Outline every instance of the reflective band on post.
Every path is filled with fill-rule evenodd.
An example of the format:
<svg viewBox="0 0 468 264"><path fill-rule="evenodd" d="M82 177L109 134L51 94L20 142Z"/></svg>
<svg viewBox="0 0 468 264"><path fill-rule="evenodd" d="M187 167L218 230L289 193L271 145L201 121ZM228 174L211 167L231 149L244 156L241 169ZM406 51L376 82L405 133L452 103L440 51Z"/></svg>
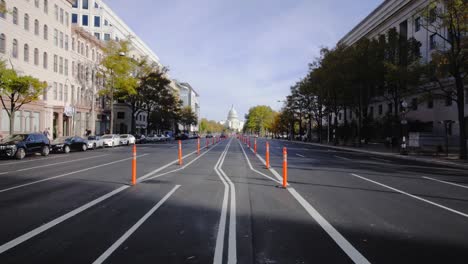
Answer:
<svg viewBox="0 0 468 264"><path fill-rule="evenodd" d="M287 180L288 176L287 169L287 148L285 147L283 147L283 188L286 188L287 186Z"/></svg>
<svg viewBox="0 0 468 264"><path fill-rule="evenodd" d="M132 150L133 154L132 165L132 185L136 185L136 165L137 167L136 162L137 156L136 149L136 145L133 145L133 149Z"/></svg>

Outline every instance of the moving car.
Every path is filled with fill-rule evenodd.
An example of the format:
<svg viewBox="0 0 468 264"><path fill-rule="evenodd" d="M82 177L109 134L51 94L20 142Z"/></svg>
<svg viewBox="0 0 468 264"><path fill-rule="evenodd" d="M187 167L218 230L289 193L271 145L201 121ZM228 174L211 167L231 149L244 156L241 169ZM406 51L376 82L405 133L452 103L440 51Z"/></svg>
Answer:
<svg viewBox="0 0 468 264"><path fill-rule="evenodd" d="M103 146L106 147L110 147L119 146L120 144L120 136L115 134L107 134L101 137L101 138L103 141Z"/></svg>
<svg viewBox="0 0 468 264"><path fill-rule="evenodd" d="M31 133L29 134L15 134L8 136L0 141L0 156L14 157L18 159L22 159L28 154L40 153L43 156L48 156L50 151L50 142L48 138L42 134L38 133Z"/></svg>
<svg viewBox="0 0 468 264"><path fill-rule="evenodd" d="M88 148L88 144L87 140L77 136L63 136L65 137L60 137L53 140L51 144L51 148L53 152L59 152L68 153L72 150L81 151L86 151Z"/></svg>
<svg viewBox="0 0 468 264"><path fill-rule="evenodd" d="M103 140L98 136L88 136L87 140L88 142L88 149L93 149L100 148L104 147Z"/></svg>
<svg viewBox="0 0 468 264"><path fill-rule="evenodd" d="M133 135L129 134L121 134L120 137L120 144L125 145L135 144L136 143L136 139Z"/></svg>

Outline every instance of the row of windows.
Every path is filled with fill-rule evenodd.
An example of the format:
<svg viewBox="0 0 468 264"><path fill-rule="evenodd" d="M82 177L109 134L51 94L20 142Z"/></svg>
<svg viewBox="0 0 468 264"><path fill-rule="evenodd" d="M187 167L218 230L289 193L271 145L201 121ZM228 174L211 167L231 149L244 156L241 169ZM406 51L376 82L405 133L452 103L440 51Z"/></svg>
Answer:
<svg viewBox="0 0 468 264"><path fill-rule="evenodd" d="M63 74L64 75L68 76L68 71L69 63L68 59L64 59L63 57L56 55L54 55L54 65L53 69L55 73Z"/></svg>
<svg viewBox="0 0 468 264"><path fill-rule="evenodd" d="M50 88L52 88L52 99L57 101L61 101L66 103L69 102L73 104L89 103L87 98L83 98L87 95L85 88L76 87L73 85L69 86L65 84L54 82ZM48 95L48 91L47 88L44 92L44 100L47 100Z"/></svg>
<svg viewBox="0 0 468 264"><path fill-rule="evenodd" d="M81 0L81 8L87 10L89 9L89 0ZM80 0L75 0L73 3L72 7L74 8L78 8L80 5ZM94 4L94 8L99 8L99 5L96 1Z"/></svg>
<svg viewBox="0 0 468 264"><path fill-rule="evenodd" d="M12 41L12 45L11 56L14 58L19 58L19 43L17 39L13 39ZM26 63L30 61L30 48L29 44L25 43L23 46L23 59ZM5 34L1 33L0 36L0 53L6 54L6 42L7 42ZM33 52L33 61L34 65L39 65L40 63L40 53L38 48L35 48ZM43 52L42 55L42 64L44 69L48 69L48 56L47 52Z"/></svg>
<svg viewBox="0 0 468 264"><path fill-rule="evenodd" d="M81 22L82 26L89 26L89 16L87 15L82 15L81 18ZM101 27L101 17L99 16L94 16L94 18L93 23L94 27ZM79 19L78 14L73 13L72 16L72 24L79 24L78 17ZM105 24L107 27L107 20L105 20Z"/></svg>
<svg viewBox="0 0 468 264"><path fill-rule="evenodd" d="M19 25L19 11L17 7L13 7L12 14L12 20L13 24L18 25ZM23 26L25 30L29 31L30 29L30 17L28 13L25 13L23 17ZM34 21L34 31L36 35L39 35L39 22L36 18ZM68 12L65 12L65 21L67 26L69 26L69 16ZM63 10L64 9L60 8L60 19L63 25ZM0 12L0 17L2 18L6 18L6 13L4 12ZM59 6L55 5L56 11L57 21L58 19L58 7ZM2 5L6 7L4 3L4 0L0 0L3 1L1 4ZM44 38L46 39L47 34L44 34ZM45 5L45 9L44 9L46 12L47 5Z"/></svg>
<svg viewBox="0 0 468 264"><path fill-rule="evenodd" d="M69 13L63 10L65 9L61 8L60 8L56 5L54 5L54 10L55 20L60 22L63 26L64 24L68 27L70 23L70 20Z"/></svg>
<svg viewBox="0 0 468 264"><path fill-rule="evenodd" d="M14 127L14 132L19 133L39 132L40 128L39 126L40 122L40 112L34 112L23 110L15 112L14 120L15 118ZM9 117L6 110L2 108L0 119L1 120L0 125L0 131L9 131L10 128Z"/></svg>
<svg viewBox="0 0 468 264"><path fill-rule="evenodd" d="M75 48L75 38L72 38L72 50L75 51L83 56L87 57L85 58L90 58L90 55L91 55L91 59L94 61L100 62L102 58L102 57L101 53L97 52L93 47L91 50L91 54L90 54L90 50L89 45L85 45L85 43L79 40L77 42Z"/></svg>
<svg viewBox="0 0 468 264"><path fill-rule="evenodd" d="M68 51L69 49L69 36L60 31L56 29L54 29L54 46L62 48Z"/></svg>

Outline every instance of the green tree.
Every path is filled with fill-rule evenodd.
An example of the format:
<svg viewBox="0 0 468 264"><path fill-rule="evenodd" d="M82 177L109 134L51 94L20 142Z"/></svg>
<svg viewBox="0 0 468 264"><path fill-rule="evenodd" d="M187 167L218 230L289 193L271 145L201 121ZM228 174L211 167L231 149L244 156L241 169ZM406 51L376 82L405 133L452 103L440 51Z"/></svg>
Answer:
<svg viewBox="0 0 468 264"><path fill-rule="evenodd" d="M136 65L135 60L127 56L130 50L130 42L127 40L117 42L115 41L108 41L104 50L104 56L101 62L100 72L99 75L105 79L105 86L100 92L100 94L109 96L111 109L110 126L110 133L113 133L114 123L114 109L113 105L114 101L114 94L119 94L119 96L130 95L136 94L137 80L133 75Z"/></svg>
<svg viewBox="0 0 468 264"><path fill-rule="evenodd" d="M187 107L183 107L180 114L180 122L183 126L184 127L184 131L187 131L187 127L193 125L197 125L198 123L198 118L195 113L190 106L185 106Z"/></svg>
<svg viewBox="0 0 468 264"><path fill-rule="evenodd" d="M466 133L467 129L465 114L465 101L464 94L468 92L463 88L466 84L466 78L468 74L468 5L466 0L432 0L427 8L421 11L421 16L423 19L421 26L427 30L432 35L436 37L435 49L432 53L432 59L429 65L431 69L430 80L435 82L440 90L431 92L440 97L448 98L456 102L457 106L460 139L459 144L460 146L459 159L467 159Z"/></svg>
<svg viewBox="0 0 468 264"><path fill-rule="evenodd" d="M47 83L42 82L35 78L30 76L19 76L14 69L7 69L4 62L0 62L0 98L3 107L6 111L9 117L10 125L10 129L9 133L13 135L14 131L15 113L20 110L23 105L33 102L38 100L43 91L47 87Z"/></svg>
<svg viewBox="0 0 468 264"><path fill-rule="evenodd" d="M246 131L260 134L265 135L272 127L274 115L274 111L268 106L260 105L250 108L248 113L246 116L246 121L244 127L244 131Z"/></svg>

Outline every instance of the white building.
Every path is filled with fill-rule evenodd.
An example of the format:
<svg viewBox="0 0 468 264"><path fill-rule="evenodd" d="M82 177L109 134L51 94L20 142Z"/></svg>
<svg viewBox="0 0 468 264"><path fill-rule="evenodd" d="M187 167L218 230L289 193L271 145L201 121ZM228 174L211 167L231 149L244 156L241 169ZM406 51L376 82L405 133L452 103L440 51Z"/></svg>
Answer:
<svg viewBox="0 0 468 264"><path fill-rule="evenodd" d="M243 129L244 123L243 121L240 121L236 110L235 111L234 106L232 106L228 114L227 119L226 121L221 121L220 124L222 124L227 128L234 131L239 132Z"/></svg>
<svg viewBox="0 0 468 264"><path fill-rule="evenodd" d="M190 84L186 83L182 83L176 80L174 80L175 83L178 91L180 100L182 100L184 108L185 107L190 106L192 110L196 115L198 119L199 124L200 120L200 106L199 101L198 99L199 95L193 88ZM189 132L195 132L199 130L199 128L198 124L197 124L198 125L191 125L189 129ZM182 129L182 126L179 126L179 129Z"/></svg>
<svg viewBox="0 0 468 264"><path fill-rule="evenodd" d="M5 5L8 12L0 14L0 59L6 60L8 64L21 74L32 76L48 83L48 87L39 101L25 105L15 116L15 133L26 132L38 132L50 127L50 132L57 136L69 134L70 121L64 115L65 109L70 98L68 96L71 83L71 72L70 41L72 33L70 19L73 2L65 0L37 0L33 1L1 0L0 3ZM0 119L0 134L9 134L9 125L7 112L2 108Z"/></svg>
<svg viewBox="0 0 468 264"><path fill-rule="evenodd" d="M421 43L420 51L422 56L422 62L424 63L431 59L431 54L437 45L444 45L442 40L435 35L430 33L421 25L422 19L420 15L421 10L427 7L430 2L429 0L386 0L373 11L338 42L348 46L352 45L362 38L374 38L386 33L391 28L395 28L400 34L409 38L413 37ZM403 99L410 105L410 110L406 116L407 120L422 122L426 132L441 136L445 136L445 126L444 121L454 121L458 120L457 109L456 103L449 100L439 99L435 99L432 101L422 102L420 95L416 94ZM376 119L384 117L387 113L400 106L396 106L389 102L381 98L374 98L374 102L369 107L368 114ZM450 124L449 135L457 136L459 127L457 122ZM338 114L338 123L344 123L344 112ZM468 116L468 100L465 100L465 116ZM358 118L348 110L349 120ZM465 92L465 98L468 99L468 92Z"/></svg>

